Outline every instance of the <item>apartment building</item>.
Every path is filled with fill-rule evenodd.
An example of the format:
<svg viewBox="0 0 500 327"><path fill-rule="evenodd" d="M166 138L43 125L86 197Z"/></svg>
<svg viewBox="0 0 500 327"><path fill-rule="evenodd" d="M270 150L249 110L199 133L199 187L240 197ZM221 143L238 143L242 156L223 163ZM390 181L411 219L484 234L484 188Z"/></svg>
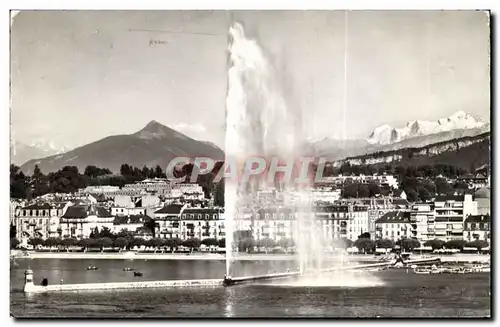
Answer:
<svg viewBox="0 0 500 327"><path fill-rule="evenodd" d="M138 215L120 216L116 216L113 221L113 228L112 232L116 234L123 230L133 232L140 230L148 222L153 219L149 216L142 214Z"/></svg>
<svg viewBox="0 0 500 327"><path fill-rule="evenodd" d="M389 239L395 242L401 239L411 237L411 228L410 221L411 213L408 211L390 211L384 215L376 221L376 239Z"/></svg>
<svg viewBox="0 0 500 327"><path fill-rule="evenodd" d="M447 241L459 239L463 238L463 225L466 218L470 215L477 215L477 202L472 200L472 194L463 194L465 195L451 196L438 196L434 201L434 206L435 216L434 223L435 237L440 240Z"/></svg>
<svg viewBox="0 0 500 327"><path fill-rule="evenodd" d="M54 203L55 204L43 203L36 203L20 208L17 213L16 222L16 237L24 247L27 245L30 238L39 238L46 239L50 237L59 237L61 236L59 228L59 218L64 214L71 204L70 202Z"/></svg>
<svg viewBox="0 0 500 327"><path fill-rule="evenodd" d="M463 239L470 242L477 240L483 240L488 242L488 244L491 244L491 215L471 215L466 218L464 224Z"/></svg>
<svg viewBox="0 0 500 327"><path fill-rule="evenodd" d="M411 230L411 237L418 240L422 243L436 238L435 231L435 218L434 203L414 203L411 208L410 220Z"/></svg>
<svg viewBox="0 0 500 327"><path fill-rule="evenodd" d="M113 231L113 223L115 218L111 214L106 208L92 205L74 205L68 207L64 214L61 217L59 221L60 229L62 238L74 238L81 239L90 237L91 232L96 229L101 230L106 227L111 231Z"/></svg>
<svg viewBox="0 0 500 327"><path fill-rule="evenodd" d="M180 220L182 211L187 207L187 205L173 204L168 204L154 213L154 219L157 224L155 228L155 233L156 237L163 238L181 238L181 227Z"/></svg>
<svg viewBox="0 0 500 327"><path fill-rule="evenodd" d="M186 208L181 212L180 221L180 231L181 239L196 238L201 240L209 238L214 239L220 239L225 238L225 232L224 209L217 207L212 207L210 208Z"/></svg>

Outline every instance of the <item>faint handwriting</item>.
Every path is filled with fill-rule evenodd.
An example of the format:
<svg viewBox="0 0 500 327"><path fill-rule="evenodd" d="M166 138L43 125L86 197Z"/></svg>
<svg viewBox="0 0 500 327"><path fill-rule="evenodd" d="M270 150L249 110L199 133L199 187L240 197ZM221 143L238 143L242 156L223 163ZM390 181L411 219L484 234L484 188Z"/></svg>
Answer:
<svg viewBox="0 0 500 327"><path fill-rule="evenodd" d="M167 43L167 41L161 40L157 40L151 39L149 43L149 46L162 45L166 45Z"/></svg>

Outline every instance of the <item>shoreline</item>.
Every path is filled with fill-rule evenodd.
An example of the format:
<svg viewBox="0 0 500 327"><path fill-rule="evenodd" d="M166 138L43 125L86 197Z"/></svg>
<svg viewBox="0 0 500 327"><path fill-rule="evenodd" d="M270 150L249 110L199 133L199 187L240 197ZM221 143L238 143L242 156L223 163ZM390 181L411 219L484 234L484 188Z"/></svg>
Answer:
<svg viewBox="0 0 500 327"><path fill-rule="evenodd" d="M13 255L17 259L74 259L129 260L192 260L223 261L227 260L225 254L207 253L182 254L176 253L138 253L134 252L112 253L90 253L46 252L31 252L28 256L20 255ZM297 256L293 254L236 254L231 258L236 261L292 261L296 260ZM460 262L464 263L477 261L482 262L490 262L490 255L468 254L454 254L452 255L429 255L425 257L436 257L440 258L442 262ZM349 255L343 257L351 261L380 262L380 258L373 255ZM332 255L325 258L328 259L340 259L341 255ZM420 255L413 255L412 259L422 258Z"/></svg>

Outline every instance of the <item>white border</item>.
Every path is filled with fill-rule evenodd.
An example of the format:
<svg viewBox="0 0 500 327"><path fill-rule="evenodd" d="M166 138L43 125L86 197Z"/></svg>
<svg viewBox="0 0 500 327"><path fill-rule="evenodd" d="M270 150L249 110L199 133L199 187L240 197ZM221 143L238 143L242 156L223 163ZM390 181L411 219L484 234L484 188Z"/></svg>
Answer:
<svg viewBox="0 0 500 327"><path fill-rule="evenodd" d="M0 15L1 24L2 58L1 73L3 86L1 92L3 108L1 112L1 135L4 141L0 143L2 158L0 171L2 171L0 184L5 186L1 188L2 196L2 211L4 215L4 227L8 224L7 214L9 205L8 198L8 189L9 181L7 175L9 163L9 48L9 24L10 18L7 10L12 9L28 10L33 9L59 10L84 9L119 9L123 10L138 9L144 10L173 9L244 9L340 9L363 10L369 9L384 10L418 10L463 9L467 10L482 9L491 9L493 14L500 12L498 8L500 2L491 0L461 1L457 0L451 1L423 0L408 1L396 0L357 0L345 1L309 0L305 1L275 0L227 1L215 0L186 0L174 2L144 0L140 1L120 0L111 1L99 0L74 1L62 0L47 1L37 0L26 1L2 0L1 5L3 10ZM1 306L4 311L2 317L8 317L10 304L8 279L9 281L9 269L5 268L0 271L3 288ZM257 323L261 325L278 325L291 323L291 320L270 322L260 321L250 321L246 323ZM3 241L5 249L2 253L6 257L4 262L8 263L8 239L7 235L8 227L4 229L6 236ZM492 200L495 214L498 208L498 202L496 198ZM495 231L492 236L500 235L497 231L500 223L494 223ZM500 118L496 117L493 127L500 126ZM334 322L335 324L342 323L354 324L358 322L351 321L347 322ZM53 322L44 320L43 324L53 324ZM103 322L92 321L91 324L103 324ZM495 187L493 194L498 194L498 187ZM498 26L494 26L496 36L498 32ZM14 324L13 319L9 319L8 324ZM135 324L141 323L135 320L129 323ZM491 312L498 312L494 307ZM302 320L298 323L309 323ZM493 92L498 90L497 84ZM496 165L493 171L498 171ZM415 320L409 324L416 324ZM373 320L367 323L373 324ZM201 323L195 321L191 323ZM495 149L495 153L499 150Z"/></svg>

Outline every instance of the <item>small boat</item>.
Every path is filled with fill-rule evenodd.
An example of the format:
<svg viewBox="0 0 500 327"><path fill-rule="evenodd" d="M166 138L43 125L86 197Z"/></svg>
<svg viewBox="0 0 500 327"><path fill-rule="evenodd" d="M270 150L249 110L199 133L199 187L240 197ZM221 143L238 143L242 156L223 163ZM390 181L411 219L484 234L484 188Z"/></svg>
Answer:
<svg viewBox="0 0 500 327"><path fill-rule="evenodd" d="M143 276L143 273L141 272L134 272L134 277L139 277Z"/></svg>
<svg viewBox="0 0 500 327"><path fill-rule="evenodd" d="M94 266L90 266L85 269L87 270L98 270L99 268Z"/></svg>
<svg viewBox="0 0 500 327"><path fill-rule="evenodd" d="M122 269L124 270L122 271L132 271L135 269L127 267Z"/></svg>
<svg viewBox="0 0 500 327"><path fill-rule="evenodd" d="M431 270L427 269L423 269L415 268L414 271L414 273L419 274L430 274L431 272Z"/></svg>

